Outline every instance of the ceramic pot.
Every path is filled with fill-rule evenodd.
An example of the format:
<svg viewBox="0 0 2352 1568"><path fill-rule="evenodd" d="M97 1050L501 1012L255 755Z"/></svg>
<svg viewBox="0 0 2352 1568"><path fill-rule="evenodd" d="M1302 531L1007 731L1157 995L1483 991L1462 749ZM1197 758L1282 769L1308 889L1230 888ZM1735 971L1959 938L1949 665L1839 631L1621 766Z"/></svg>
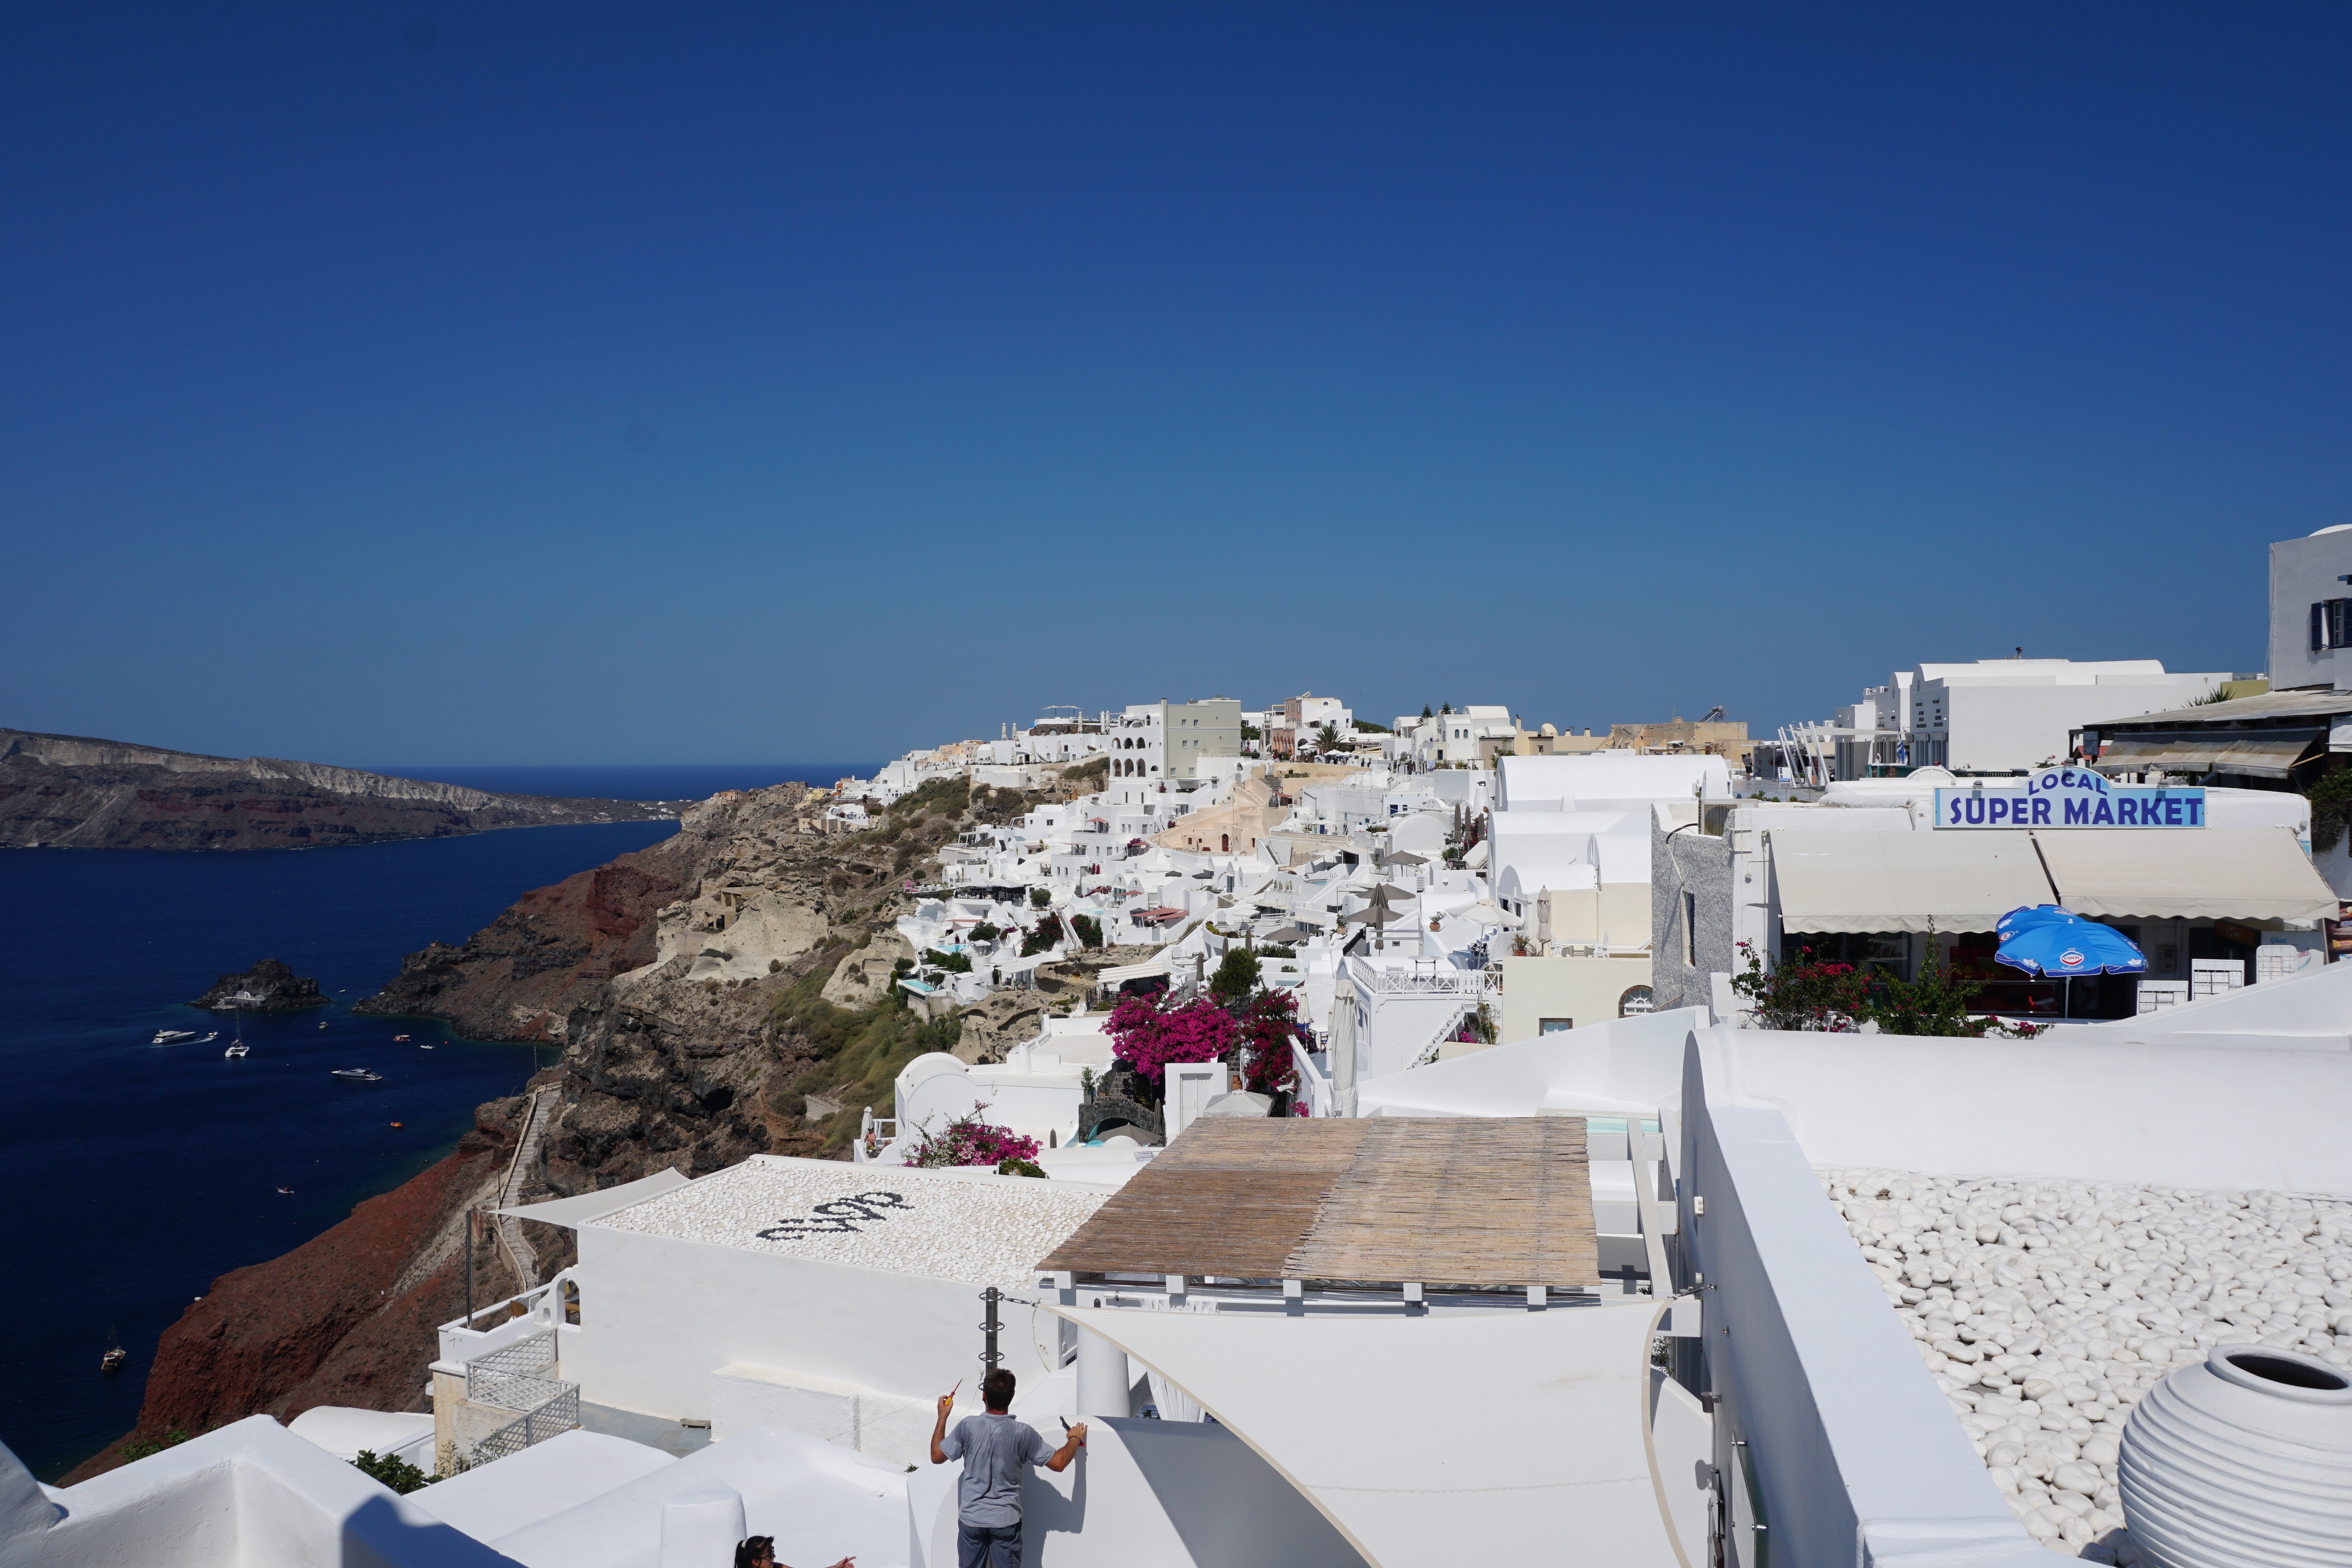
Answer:
<svg viewBox="0 0 2352 1568"><path fill-rule="evenodd" d="M2126 1523L2147 1563L2168 1568L2352 1568L2352 1375L2310 1355L2256 1343L2215 1345L2203 1363L2176 1371L2139 1402L2123 1432L2117 1486Z"/></svg>

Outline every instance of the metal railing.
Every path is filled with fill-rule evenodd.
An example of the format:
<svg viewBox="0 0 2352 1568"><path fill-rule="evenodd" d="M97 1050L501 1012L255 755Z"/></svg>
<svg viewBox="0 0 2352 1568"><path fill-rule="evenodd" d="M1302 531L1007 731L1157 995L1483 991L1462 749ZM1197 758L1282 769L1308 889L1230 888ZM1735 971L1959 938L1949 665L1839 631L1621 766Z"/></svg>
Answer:
<svg viewBox="0 0 2352 1568"><path fill-rule="evenodd" d="M1376 968L1359 960L1350 960L1352 975L1370 991L1384 994L1422 995L1449 995L1477 998L1499 991L1498 978L1481 969L1460 969L1446 966L1408 970Z"/></svg>
<svg viewBox="0 0 2352 1568"><path fill-rule="evenodd" d="M495 1430L468 1445L464 1453L464 1463L469 1468L508 1456L579 1426L579 1386L568 1384L553 1385L561 1391L541 1405L525 1412L515 1421Z"/></svg>
<svg viewBox="0 0 2352 1568"><path fill-rule="evenodd" d="M501 1458L579 1426L579 1385L551 1375L558 1363L558 1340L551 1329L482 1354L466 1363L465 1396L467 1403L517 1413L519 1417L461 1445L461 1462L467 1468Z"/></svg>

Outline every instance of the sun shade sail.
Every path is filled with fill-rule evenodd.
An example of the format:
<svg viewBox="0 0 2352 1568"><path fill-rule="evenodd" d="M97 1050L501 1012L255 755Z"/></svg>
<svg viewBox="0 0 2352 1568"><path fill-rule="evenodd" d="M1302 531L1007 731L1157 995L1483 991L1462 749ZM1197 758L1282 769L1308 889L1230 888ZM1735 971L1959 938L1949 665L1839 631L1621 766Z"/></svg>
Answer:
<svg viewBox="0 0 2352 1568"><path fill-rule="evenodd" d="M1946 932L1990 932L2002 915L2020 906L2055 902L2029 833L1905 831L1783 831L1769 834L1783 929L1800 932L1924 932L1931 928Z"/></svg>
<svg viewBox="0 0 2352 1568"><path fill-rule="evenodd" d="M2273 919L2301 924L2336 915L2338 901L2313 867L2290 830L2276 827L2187 831L2130 830L2035 833L2063 905L2080 915L2104 917Z"/></svg>
<svg viewBox="0 0 2352 1568"><path fill-rule="evenodd" d="M1426 1564L1607 1563L1616 1568L1672 1568L1675 1563L1641 1426L1654 1303L1640 1300L1624 1304L1417 1318L1313 1319L1256 1314L1049 1307L1109 1340L1188 1395L1289 1479L1376 1568L1420 1568Z"/></svg>
<svg viewBox="0 0 2352 1568"><path fill-rule="evenodd" d="M589 1223L688 1184L688 1178L670 1167L645 1178L575 1197L508 1207L495 1211L500 1214L570 1227Z"/></svg>

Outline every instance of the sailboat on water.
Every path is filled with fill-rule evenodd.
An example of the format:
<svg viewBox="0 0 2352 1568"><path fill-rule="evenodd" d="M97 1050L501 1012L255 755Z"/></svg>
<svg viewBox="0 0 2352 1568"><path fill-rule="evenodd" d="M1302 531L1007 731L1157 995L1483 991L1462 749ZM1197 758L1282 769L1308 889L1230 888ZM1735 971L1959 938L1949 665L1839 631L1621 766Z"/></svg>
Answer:
<svg viewBox="0 0 2352 1568"><path fill-rule="evenodd" d="M241 991L229 998L234 1007L236 1024L236 1038L234 1042L224 1051L225 1059L240 1059L248 1055L248 1048L242 1040L241 1023L244 1005L259 999Z"/></svg>
<svg viewBox="0 0 2352 1568"><path fill-rule="evenodd" d="M120 1343L119 1334L111 1324L110 1330L110 1346L101 1356L101 1371L107 1373L118 1371L127 1361L127 1353Z"/></svg>

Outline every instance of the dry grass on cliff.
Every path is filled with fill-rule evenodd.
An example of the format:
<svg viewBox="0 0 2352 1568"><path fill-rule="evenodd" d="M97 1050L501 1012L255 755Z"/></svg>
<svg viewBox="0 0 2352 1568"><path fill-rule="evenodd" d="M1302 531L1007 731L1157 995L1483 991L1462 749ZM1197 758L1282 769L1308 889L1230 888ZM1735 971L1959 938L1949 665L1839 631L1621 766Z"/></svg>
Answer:
<svg viewBox="0 0 2352 1568"><path fill-rule="evenodd" d="M773 1108L786 1114L801 1114L808 1093L816 1092L839 1101L845 1108L825 1124L824 1145L828 1151L842 1147L855 1135L863 1108L887 1109L897 1074L909 1061L929 1051L951 1051L962 1030L960 1017L927 1020L906 1006L904 993L894 988L881 999L862 1009L846 1009L825 1000L820 993L828 971L820 966L775 998L769 1011L770 1026L797 1041L818 1061L777 1093Z"/></svg>

